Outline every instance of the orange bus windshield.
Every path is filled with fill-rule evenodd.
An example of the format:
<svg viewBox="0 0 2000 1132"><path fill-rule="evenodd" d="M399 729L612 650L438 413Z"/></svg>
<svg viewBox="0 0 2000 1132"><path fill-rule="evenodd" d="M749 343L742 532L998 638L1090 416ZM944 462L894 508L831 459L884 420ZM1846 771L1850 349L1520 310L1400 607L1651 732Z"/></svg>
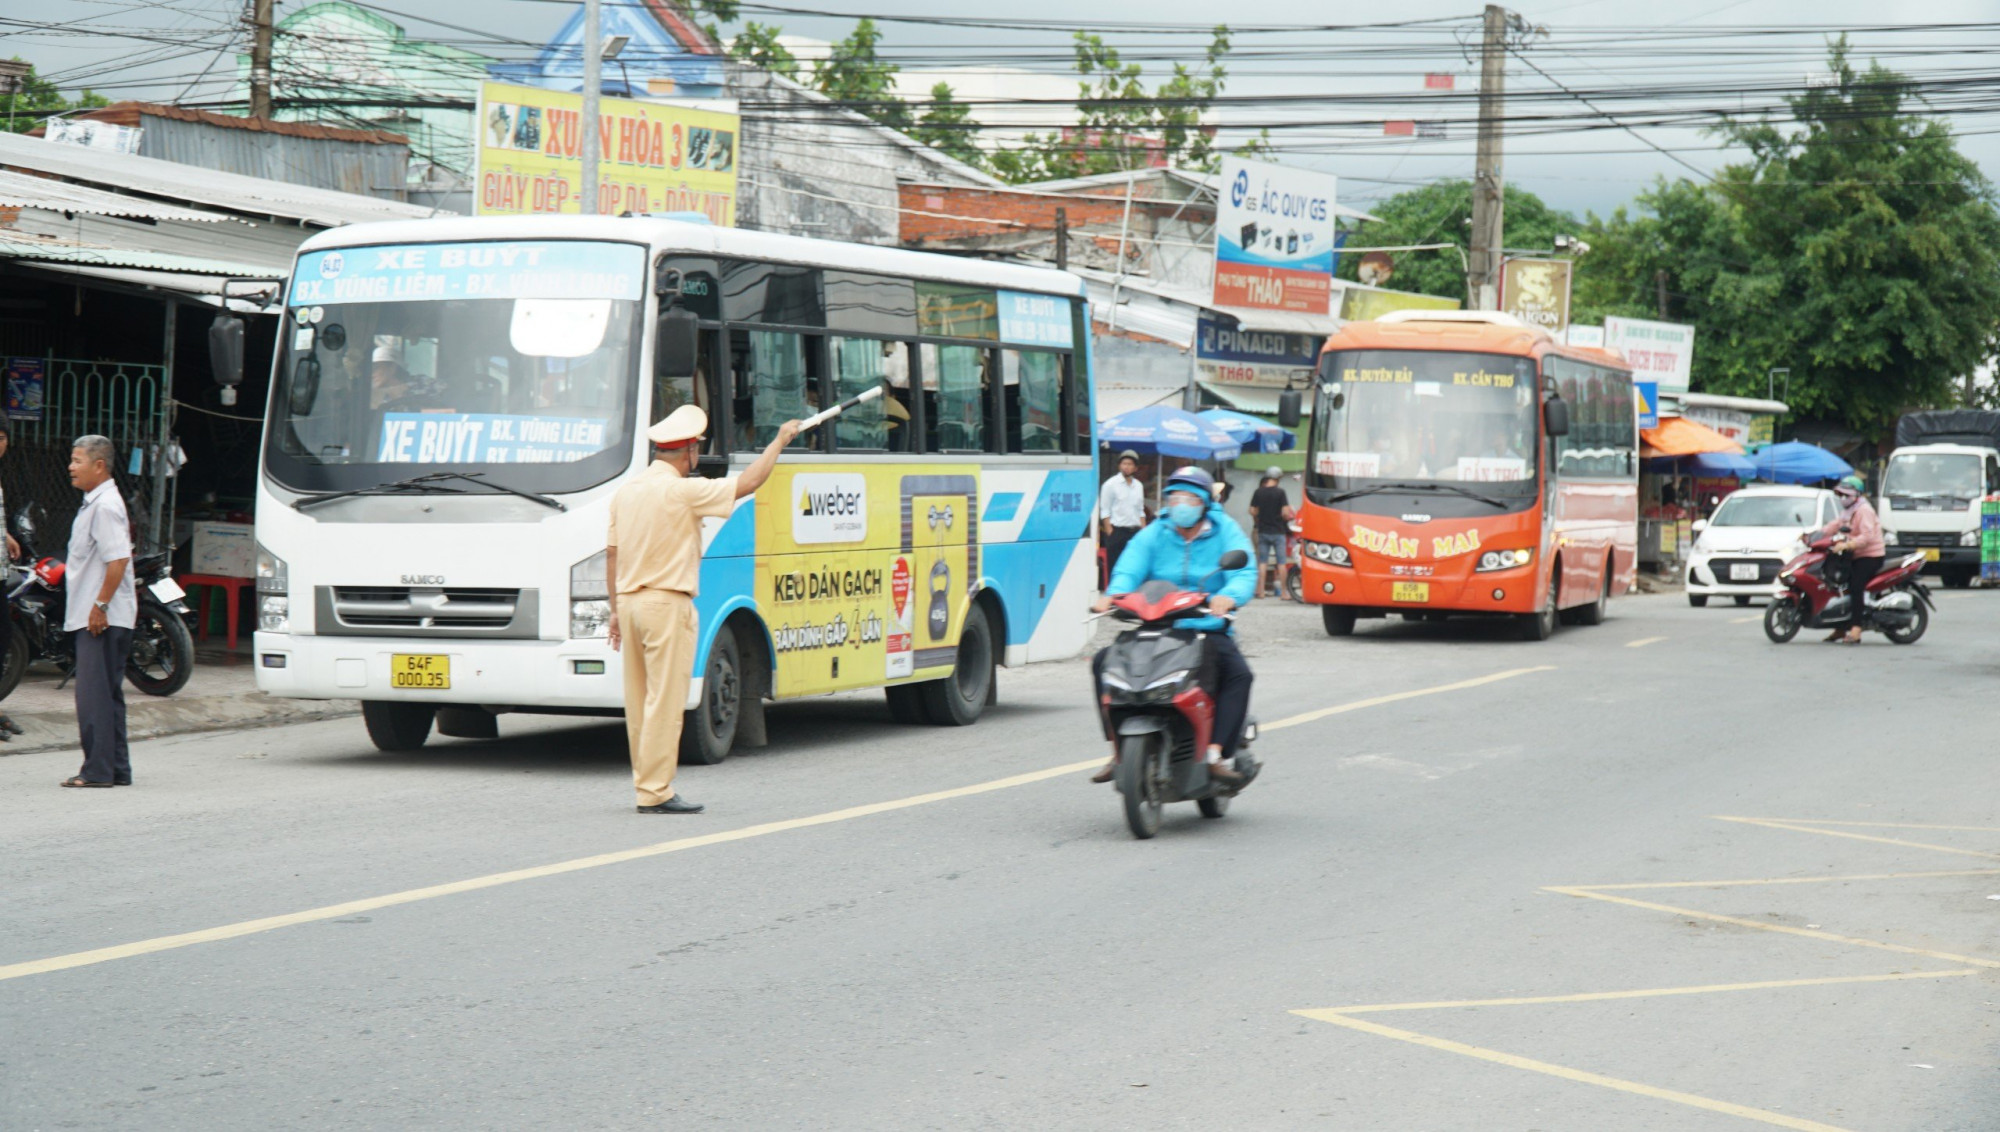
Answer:
<svg viewBox="0 0 2000 1132"><path fill-rule="evenodd" d="M1508 511L1531 505L1537 496L1537 384L1534 358L1499 354L1404 350L1354 350L1328 353L1321 358L1308 487L1335 495L1393 484L1399 489L1488 497Z"/></svg>

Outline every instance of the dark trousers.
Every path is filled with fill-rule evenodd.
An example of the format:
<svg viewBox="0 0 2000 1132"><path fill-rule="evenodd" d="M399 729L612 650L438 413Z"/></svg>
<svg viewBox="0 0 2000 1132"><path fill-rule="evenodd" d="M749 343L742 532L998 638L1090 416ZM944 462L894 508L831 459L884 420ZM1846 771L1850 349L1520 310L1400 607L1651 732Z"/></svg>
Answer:
<svg viewBox="0 0 2000 1132"><path fill-rule="evenodd" d="M1851 562L1847 593L1849 597L1849 615L1839 628L1850 628L1860 624L1861 616L1863 612L1867 585L1879 571L1885 560L1883 556L1853 558Z"/></svg>
<svg viewBox="0 0 2000 1132"><path fill-rule="evenodd" d="M1210 692L1216 703L1213 742L1219 745L1225 758L1233 757L1239 744L1246 721L1254 676L1231 635L1213 632L1206 639L1210 672ZM1100 683L1106 650L1100 650L1093 659L1093 687Z"/></svg>
<svg viewBox="0 0 2000 1132"><path fill-rule="evenodd" d="M134 629L114 626L95 636L86 629L74 633L76 659L75 700L84 759L80 776L91 782L129 781L131 777L124 692L125 667L131 651Z"/></svg>
<svg viewBox="0 0 2000 1132"><path fill-rule="evenodd" d="M1114 526L1109 528L1102 541L1102 545L1105 552L1105 577L1102 584L1108 585L1109 577L1127 544L1143 528Z"/></svg>

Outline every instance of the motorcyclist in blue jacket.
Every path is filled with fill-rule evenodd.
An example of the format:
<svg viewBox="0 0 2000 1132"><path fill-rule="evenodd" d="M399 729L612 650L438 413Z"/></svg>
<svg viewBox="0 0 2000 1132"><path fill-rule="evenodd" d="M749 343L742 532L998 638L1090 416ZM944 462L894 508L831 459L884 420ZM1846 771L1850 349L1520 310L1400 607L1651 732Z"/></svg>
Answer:
<svg viewBox="0 0 2000 1132"><path fill-rule="evenodd" d="M1162 579L1181 588L1209 592L1208 606L1215 616L1179 620L1178 627L1209 632L1208 644L1214 667L1216 714L1213 739L1206 754L1210 773L1225 780L1249 779L1256 771L1247 754L1236 760L1236 750L1247 718L1253 675L1235 642L1231 625L1222 615L1247 603L1253 597L1257 574L1250 540L1214 499L1214 481L1207 472L1193 466L1180 468L1165 483L1160 517L1130 539L1119 558L1105 593L1092 607L1099 613L1111 609L1111 598L1135 591L1148 580ZM1247 564L1233 571L1220 570L1219 561L1230 550L1243 550ZM1109 782L1115 774L1116 754L1110 763L1091 778L1093 782ZM1094 674L1103 664L1102 652L1093 664Z"/></svg>

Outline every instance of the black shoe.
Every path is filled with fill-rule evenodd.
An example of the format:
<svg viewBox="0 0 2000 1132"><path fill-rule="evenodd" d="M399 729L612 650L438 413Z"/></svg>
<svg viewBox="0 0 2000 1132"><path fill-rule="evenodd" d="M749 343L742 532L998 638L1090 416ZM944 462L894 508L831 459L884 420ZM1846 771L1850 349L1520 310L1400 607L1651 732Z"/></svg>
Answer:
<svg viewBox="0 0 2000 1132"><path fill-rule="evenodd" d="M677 795L653 806L636 806L636 812L643 814L694 814L703 812L705 808L702 804L690 802L682 796Z"/></svg>
<svg viewBox="0 0 2000 1132"><path fill-rule="evenodd" d="M133 784L132 778L128 776L126 777L114 777L113 786L129 786Z"/></svg>
<svg viewBox="0 0 2000 1132"><path fill-rule="evenodd" d="M1233 784L1238 791L1244 788L1257 777L1261 770L1261 764L1247 753L1239 753L1233 760L1233 768L1238 777Z"/></svg>

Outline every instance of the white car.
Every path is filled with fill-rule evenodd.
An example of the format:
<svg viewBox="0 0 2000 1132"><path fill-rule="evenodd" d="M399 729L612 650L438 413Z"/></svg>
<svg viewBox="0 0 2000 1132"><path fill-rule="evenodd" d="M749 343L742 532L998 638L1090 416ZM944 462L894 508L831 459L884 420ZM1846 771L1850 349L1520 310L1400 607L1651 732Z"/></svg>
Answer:
<svg viewBox="0 0 2000 1132"><path fill-rule="evenodd" d="M1729 495L1708 520L1696 520L1692 529L1697 533L1684 579L1690 605L1704 607L1711 596L1733 596L1737 605L1747 605L1753 597L1770 597L1781 591L1777 576L1784 563L1803 551L1802 537L1832 521L1839 509L1832 492L1823 489L1780 485L1749 485Z"/></svg>

